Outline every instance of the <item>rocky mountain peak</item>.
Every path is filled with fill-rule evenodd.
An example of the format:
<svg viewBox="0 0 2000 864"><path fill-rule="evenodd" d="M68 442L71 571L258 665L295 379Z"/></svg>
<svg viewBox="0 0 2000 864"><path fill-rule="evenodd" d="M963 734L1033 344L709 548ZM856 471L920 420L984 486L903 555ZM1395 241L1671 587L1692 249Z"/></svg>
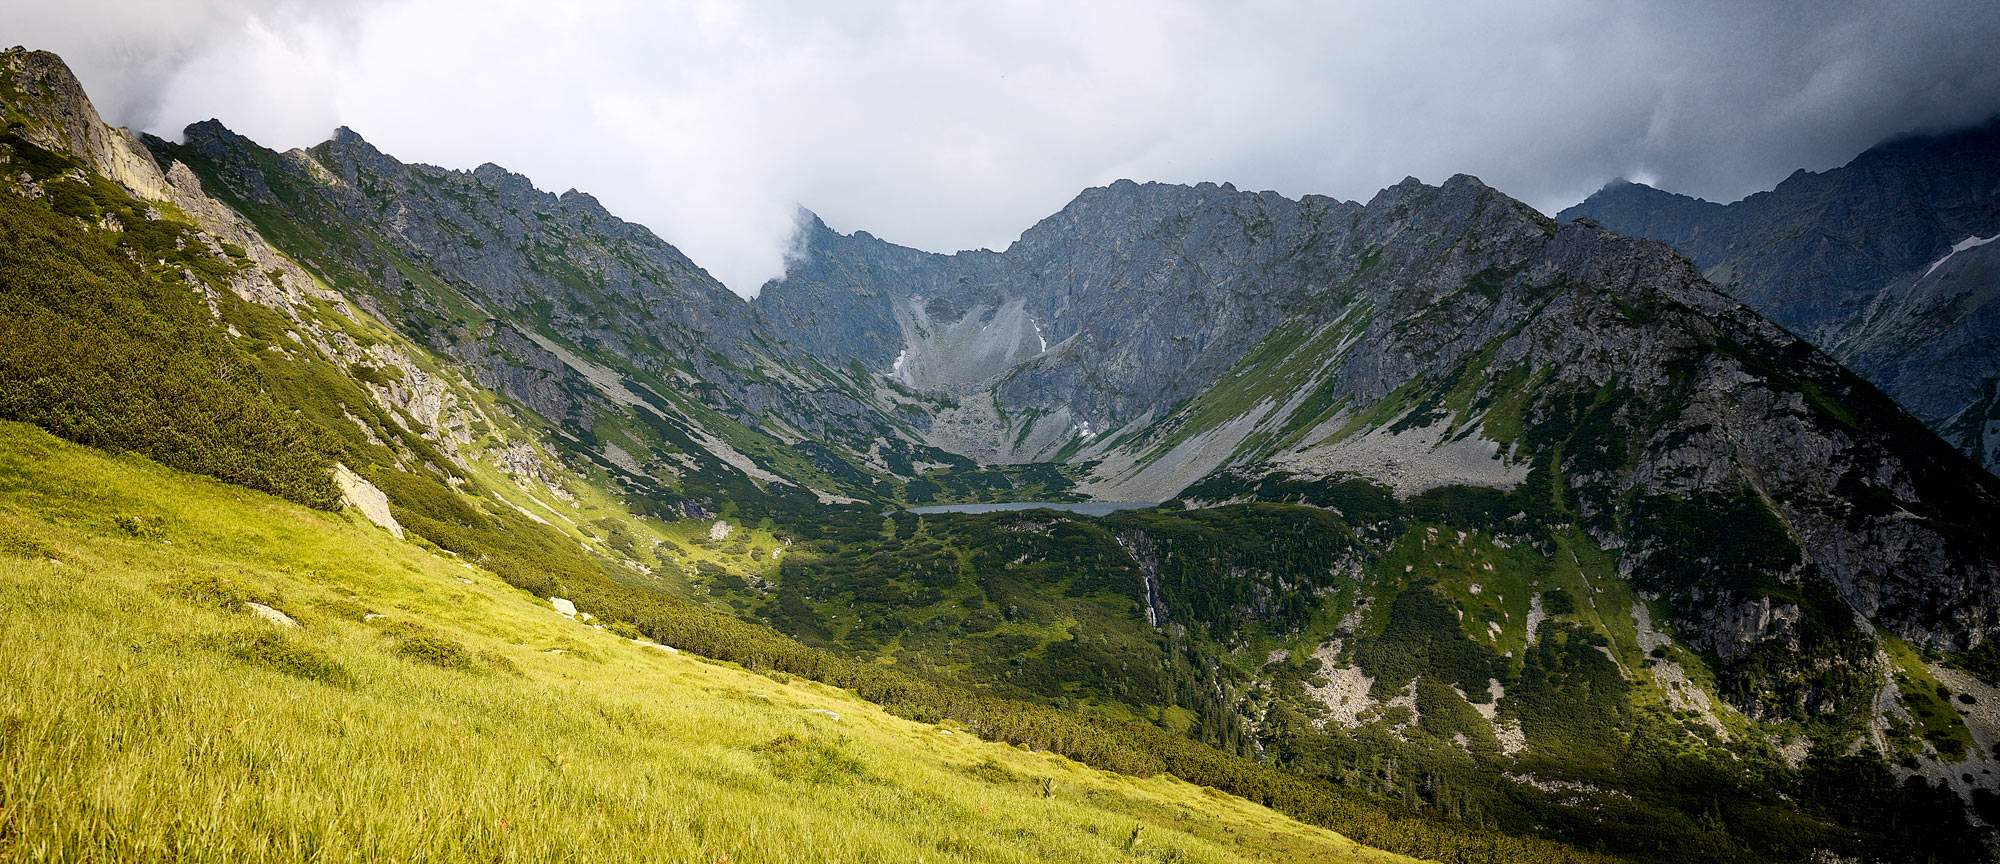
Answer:
<svg viewBox="0 0 2000 864"><path fill-rule="evenodd" d="M1559 215L1566 220L1588 216L1617 231L1662 240L1692 258L1719 287L1779 324L1825 347L1989 468L2000 472L2000 416L1995 416L1994 382L2000 381L2000 360L1990 348L2000 336L1995 284L1976 260L1987 238L2000 237L2000 119L1959 132L1906 137L1871 148L1843 166L1818 173L1799 169L1774 188L1724 206L1635 184L1613 184Z"/></svg>
<svg viewBox="0 0 2000 864"><path fill-rule="evenodd" d="M170 195L165 175L130 130L108 126L100 117L74 73L58 55L45 51L32 51L17 47L0 55L0 112L5 114L9 132L46 149L69 153L138 197L153 200L166 200Z"/></svg>
<svg viewBox="0 0 2000 864"><path fill-rule="evenodd" d="M250 142L247 138L231 130L218 119L213 118L189 124L183 128L182 143L208 154L221 154Z"/></svg>

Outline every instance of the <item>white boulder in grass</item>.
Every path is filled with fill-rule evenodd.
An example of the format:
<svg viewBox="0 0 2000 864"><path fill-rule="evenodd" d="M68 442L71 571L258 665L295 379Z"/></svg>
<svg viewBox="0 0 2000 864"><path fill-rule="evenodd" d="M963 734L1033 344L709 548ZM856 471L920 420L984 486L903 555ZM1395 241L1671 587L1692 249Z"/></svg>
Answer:
<svg viewBox="0 0 2000 864"><path fill-rule="evenodd" d="M733 528L726 520L718 519L712 525L709 532L709 537L711 541L718 541L726 539L732 532Z"/></svg>
<svg viewBox="0 0 2000 864"><path fill-rule="evenodd" d="M572 601L564 598L551 597L550 600L555 611L566 618L575 619L578 615L577 610Z"/></svg>
<svg viewBox="0 0 2000 864"><path fill-rule="evenodd" d="M389 501L385 494L343 464L335 463L335 480L342 493L342 503L359 511L371 522L383 528L398 539L405 539L404 531L391 514Z"/></svg>
<svg viewBox="0 0 2000 864"><path fill-rule="evenodd" d="M274 625L290 628L299 626L297 622L285 613L269 606L259 603L246 601L243 605L251 613L255 616Z"/></svg>

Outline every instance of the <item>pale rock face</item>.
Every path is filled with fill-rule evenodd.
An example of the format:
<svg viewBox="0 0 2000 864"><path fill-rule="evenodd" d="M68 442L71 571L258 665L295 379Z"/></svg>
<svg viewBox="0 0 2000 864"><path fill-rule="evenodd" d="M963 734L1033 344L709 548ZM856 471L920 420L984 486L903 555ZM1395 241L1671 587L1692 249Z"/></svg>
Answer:
<svg viewBox="0 0 2000 864"><path fill-rule="evenodd" d="M404 539L404 532L389 509L389 501L385 494L343 464L335 464L335 479L342 492L342 501L344 506L352 507L361 512L368 520L382 528L398 539Z"/></svg>
<svg viewBox="0 0 2000 864"><path fill-rule="evenodd" d="M140 199L167 200L168 194L164 177L146 150L128 130L108 126L97 113L78 80L58 56L42 51L9 52L0 57L0 64L21 91L46 95L49 104L45 110L30 112L51 122L22 129L22 136L48 149L66 151L90 164L93 169L122 186Z"/></svg>
<svg viewBox="0 0 2000 864"><path fill-rule="evenodd" d="M1528 477L1529 464L1508 462L1501 456L1499 443L1477 437L1449 438L1453 430L1442 421L1429 427L1396 433L1384 427L1331 444L1310 447L1277 456L1272 463L1309 476L1367 475L1391 487L1401 499L1445 485L1465 485L1512 489Z"/></svg>
<svg viewBox="0 0 2000 864"><path fill-rule="evenodd" d="M1345 729L1362 725L1361 716L1377 705L1369 695L1375 680L1357 666L1337 664L1343 640L1336 638L1327 641L1316 648L1313 657L1320 662L1320 677L1323 683L1308 684L1307 692L1325 708L1327 715L1315 722L1323 727L1329 724Z"/></svg>
<svg viewBox="0 0 2000 864"><path fill-rule="evenodd" d="M516 442L490 449L484 455L485 459L503 472L520 480L532 480L544 483L550 482L547 469L532 445L526 442Z"/></svg>
<svg viewBox="0 0 2000 864"><path fill-rule="evenodd" d="M733 531L733 527L725 520L719 519L712 524L708 535L710 540L715 541L720 541L728 538Z"/></svg>
<svg viewBox="0 0 2000 864"><path fill-rule="evenodd" d="M346 313L344 298L320 286L295 263L276 251L234 210L206 194L197 178L178 162L164 169L129 129L111 127L103 122L70 70L60 58L46 52L11 51L0 55L0 73L10 76L16 86L42 95L46 102L27 113L43 121L21 129L23 136L47 148L69 152L140 199L172 203L212 237L212 241L241 246L255 267L232 277L230 288L245 299L282 310L310 295L332 302Z"/></svg>

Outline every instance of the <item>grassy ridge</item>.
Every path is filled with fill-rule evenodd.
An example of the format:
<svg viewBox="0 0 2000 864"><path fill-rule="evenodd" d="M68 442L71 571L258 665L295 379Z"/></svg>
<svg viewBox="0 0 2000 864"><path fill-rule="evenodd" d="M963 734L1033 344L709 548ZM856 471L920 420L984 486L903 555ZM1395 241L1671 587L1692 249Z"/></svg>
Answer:
<svg viewBox="0 0 2000 864"><path fill-rule="evenodd" d="M556 617L547 604L480 571L398 542L354 519L311 511L131 458L110 458L13 423L0 424L0 668L0 860L353 861L731 860L742 861L1406 861L1175 778L1120 776L897 717L835 688L668 653ZM240 610L239 597L272 605L303 622L296 630L273 627Z"/></svg>

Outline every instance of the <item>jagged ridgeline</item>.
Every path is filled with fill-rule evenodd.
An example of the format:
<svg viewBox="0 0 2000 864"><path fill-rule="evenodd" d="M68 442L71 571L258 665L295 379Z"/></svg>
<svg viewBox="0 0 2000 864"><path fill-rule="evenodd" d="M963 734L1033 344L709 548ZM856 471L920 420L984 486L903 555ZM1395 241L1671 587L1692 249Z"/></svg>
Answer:
<svg viewBox="0 0 2000 864"><path fill-rule="evenodd" d="M183 145L148 139L161 158L185 163L224 199L320 276L470 376L549 420L564 449L593 463L660 515L718 513L755 501L762 510L815 512L822 504L895 497L913 461L973 466L961 458L909 443L896 413L876 410L890 391L882 384L765 341L749 306L645 228L620 221L583 193L548 194L492 164L465 172L399 163L346 129L312 149L274 154L212 122L190 125Z"/></svg>
<svg viewBox="0 0 2000 864"><path fill-rule="evenodd" d="M9 293L5 411L62 435L328 508L341 497L423 548L457 555L540 597L560 596L617 629L705 655L840 685L897 712L1140 776L1164 772L1235 793L1386 849L1444 860L1967 860L1990 855L2000 608L2000 483L1841 365L1722 293L1667 247L1545 217L1470 177L1397 184L1368 202L1126 182L1088 191L1005 250L932 255L805 220L802 255L752 303L736 298L670 245L576 191L554 196L491 164L466 172L399 163L345 129L317 147L276 154L209 121L172 143L105 127L53 55L7 53ZM1088 499L1167 503L1094 518L1047 510L983 515L882 512L900 502ZM66 333L113 350L40 345Z"/></svg>
<svg viewBox="0 0 2000 864"><path fill-rule="evenodd" d="M1587 223L1560 225L1465 176L1437 188L1408 181L1363 204L1126 182L1086 193L1003 252L933 256L809 224L806 259L756 301L790 337L951 395L950 431L987 458L1062 458L1089 472L1080 487L1105 498L1177 497L1176 506L1243 507L1258 500L1333 509L1360 552L1326 541L1303 558L1284 521L1165 542L1151 516L1108 517L1092 551L1076 545L1091 532L1062 517L969 535L938 518L872 565L794 558L767 613L857 650L936 664L1051 697L1153 716L1260 759L1513 825L1564 825L1656 856L1763 855L1749 838L1789 833L1791 803L1825 819L1889 827L1874 847L1922 856L1939 841L1922 808L1993 810L1992 729L1963 711L1988 684L1945 666L1991 670L2000 483L1817 349L1717 291L1684 258ZM1041 631L1012 626L983 602L926 605L974 581L986 599L1030 595L1065 600L1028 617ZM1130 691L1063 670L1152 664ZM1098 585L1121 584L1124 627L1093 626ZM1164 643L1144 651L1130 635L1133 620L1153 620ZM1709 818L1715 777L1733 777L1728 814ZM965 582L922 565L962 549ZM1834 802L1828 787L1873 790Z"/></svg>
<svg viewBox="0 0 2000 864"><path fill-rule="evenodd" d="M2000 224L2000 118L1969 130L1890 141L1862 153L1847 165L1818 174L1800 170L1773 189L1725 206L1626 182L1613 183L1560 215L1562 219L1591 218L1618 231L1670 243L1695 261L1712 281L1777 323L1822 346L1992 472L2000 473L2000 353L1992 349L2000 335L2000 265Z"/></svg>
<svg viewBox="0 0 2000 864"><path fill-rule="evenodd" d="M1822 700L1856 697L1858 684L1802 685L1803 669L1756 672L1768 664L1832 665L1872 679L1874 625L1929 651L1966 652L2000 628L1992 537L2000 485L1839 364L1717 291L1671 250L1584 224L1560 226L1469 177L1434 188L1406 180L1366 205L1199 188L1123 184L1087 193L1004 252L919 257L864 237L813 233L801 281L773 283L758 301L799 334L875 333L924 312L927 331L1015 329L1019 316L1050 337L1049 348L967 387L1007 417L1047 417L1058 403L1099 405L1077 425L1101 429L1069 457L1090 469L1087 492L1142 499L1176 494L1211 503L1257 496L1259 490L1364 476L1405 498L1457 486L1442 522L1535 535L1544 550L1564 531L1616 561L1605 575L1645 591L1694 647L1717 658L1734 701L1756 714L1800 719L1826 713ZM910 323L896 374L918 384L925 346ZM890 269L887 259L914 299L865 289L861 274ZM848 341L858 360L877 360L888 348L856 335ZM1173 301L1192 292L1199 303L1239 305L1181 315ZM1222 274L1213 293L1195 292L1202 274ZM968 310L957 323L940 320L941 309Z"/></svg>
<svg viewBox="0 0 2000 864"><path fill-rule="evenodd" d="M35 423L79 442L140 453L176 468L206 474L326 509L388 496L379 521L509 574L552 573L602 577L620 551L607 544L631 518L611 517L579 541L545 528L576 497L563 484L581 480L545 460L533 444L539 435L438 358L423 353L271 246L177 162L164 172L130 133L103 126L71 74L54 55L13 51L6 55L5 98L14 193L5 197L8 308L4 416Z"/></svg>

